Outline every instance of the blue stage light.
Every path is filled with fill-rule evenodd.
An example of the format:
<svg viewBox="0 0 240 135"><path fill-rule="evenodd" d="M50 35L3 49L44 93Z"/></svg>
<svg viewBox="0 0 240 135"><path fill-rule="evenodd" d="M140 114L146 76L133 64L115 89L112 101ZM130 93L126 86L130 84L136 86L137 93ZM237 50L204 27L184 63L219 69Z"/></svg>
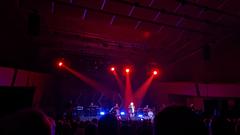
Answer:
<svg viewBox="0 0 240 135"><path fill-rule="evenodd" d="M100 112L100 115L105 115L105 112Z"/></svg>
<svg viewBox="0 0 240 135"><path fill-rule="evenodd" d="M120 112L121 115L125 115L125 112Z"/></svg>

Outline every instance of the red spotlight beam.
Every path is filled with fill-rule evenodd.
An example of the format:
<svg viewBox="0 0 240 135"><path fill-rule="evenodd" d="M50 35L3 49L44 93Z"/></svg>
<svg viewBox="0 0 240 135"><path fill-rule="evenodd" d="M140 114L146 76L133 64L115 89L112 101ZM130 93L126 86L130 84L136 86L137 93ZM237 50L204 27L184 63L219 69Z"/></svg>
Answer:
<svg viewBox="0 0 240 135"><path fill-rule="evenodd" d="M85 82L85 83L89 85L96 90L102 92L104 92L106 96L111 97L112 95L112 93L105 87L99 83L94 80L93 80L82 74L71 68L66 66L67 65L62 65L62 67L71 73L78 78Z"/></svg>
<svg viewBox="0 0 240 135"><path fill-rule="evenodd" d="M115 77L117 81L121 94L123 94L124 88L123 82L121 80L117 72L116 73L116 69L113 65L111 68L110 66L110 70Z"/></svg>
<svg viewBox="0 0 240 135"><path fill-rule="evenodd" d="M114 75L116 79L120 90L123 95L124 87L123 82L122 81L116 71L115 70Z"/></svg>
<svg viewBox="0 0 240 135"><path fill-rule="evenodd" d="M124 100L125 98L125 108L127 108L130 103L130 101L131 103L133 99L132 96L132 88L131 83L130 76L128 73L126 76L126 86Z"/></svg>
<svg viewBox="0 0 240 135"><path fill-rule="evenodd" d="M151 75L138 89L134 95L136 101L136 105L141 105L143 99L147 92L148 88L149 88L154 77L154 75Z"/></svg>

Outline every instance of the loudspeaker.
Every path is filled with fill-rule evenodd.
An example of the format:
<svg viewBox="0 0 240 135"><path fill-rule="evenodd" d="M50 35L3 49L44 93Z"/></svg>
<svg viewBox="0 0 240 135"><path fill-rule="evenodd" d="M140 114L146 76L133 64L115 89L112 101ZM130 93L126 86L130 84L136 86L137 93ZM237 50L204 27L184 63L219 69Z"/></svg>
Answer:
<svg viewBox="0 0 240 135"><path fill-rule="evenodd" d="M29 14L28 19L28 34L34 36L38 36L40 32L40 16L36 10L34 10Z"/></svg>

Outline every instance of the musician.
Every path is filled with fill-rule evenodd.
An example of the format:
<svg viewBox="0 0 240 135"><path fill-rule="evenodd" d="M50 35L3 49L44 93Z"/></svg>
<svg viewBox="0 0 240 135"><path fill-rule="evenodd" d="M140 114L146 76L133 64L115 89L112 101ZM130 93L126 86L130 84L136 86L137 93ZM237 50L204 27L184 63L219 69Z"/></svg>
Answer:
<svg viewBox="0 0 240 135"><path fill-rule="evenodd" d="M149 110L149 105L146 105L143 109L147 111Z"/></svg>
<svg viewBox="0 0 240 135"><path fill-rule="evenodd" d="M190 108L194 113L196 110L195 105L194 104L190 104Z"/></svg>
<svg viewBox="0 0 240 135"><path fill-rule="evenodd" d="M96 104L95 106L93 102L91 102L89 106L90 107L97 107Z"/></svg>
<svg viewBox="0 0 240 135"><path fill-rule="evenodd" d="M91 102L88 108L89 112L89 115L92 116L96 116L97 114L97 110L98 106L96 105L92 102Z"/></svg>
<svg viewBox="0 0 240 135"><path fill-rule="evenodd" d="M116 118L120 120L121 119L119 106L116 102L115 106L112 107L109 112L115 116L118 117Z"/></svg>
<svg viewBox="0 0 240 135"><path fill-rule="evenodd" d="M72 116L73 112L73 103L71 99L69 102L67 102L66 106L65 117L67 120L72 121L73 119L73 114Z"/></svg>
<svg viewBox="0 0 240 135"><path fill-rule="evenodd" d="M130 117L134 117L135 111L135 107L133 102L131 102L128 108L129 108L129 113Z"/></svg>
<svg viewBox="0 0 240 135"><path fill-rule="evenodd" d="M147 116L149 111L150 110L149 105L147 105L143 108L143 112L145 116Z"/></svg>
<svg viewBox="0 0 240 135"><path fill-rule="evenodd" d="M115 115L120 115L119 106L116 102L115 106L112 107L109 112Z"/></svg>

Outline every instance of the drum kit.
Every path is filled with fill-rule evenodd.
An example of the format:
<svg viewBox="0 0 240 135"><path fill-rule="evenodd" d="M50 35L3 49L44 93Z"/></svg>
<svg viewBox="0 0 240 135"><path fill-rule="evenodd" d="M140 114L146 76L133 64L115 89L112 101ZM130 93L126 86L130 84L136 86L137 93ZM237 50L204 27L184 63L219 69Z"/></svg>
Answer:
<svg viewBox="0 0 240 135"><path fill-rule="evenodd" d="M146 120L151 119L155 118L154 117L154 113L152 109L148 108L139 108L137 112L139 114L143 114L143 117L142 118Z"/></svg>

